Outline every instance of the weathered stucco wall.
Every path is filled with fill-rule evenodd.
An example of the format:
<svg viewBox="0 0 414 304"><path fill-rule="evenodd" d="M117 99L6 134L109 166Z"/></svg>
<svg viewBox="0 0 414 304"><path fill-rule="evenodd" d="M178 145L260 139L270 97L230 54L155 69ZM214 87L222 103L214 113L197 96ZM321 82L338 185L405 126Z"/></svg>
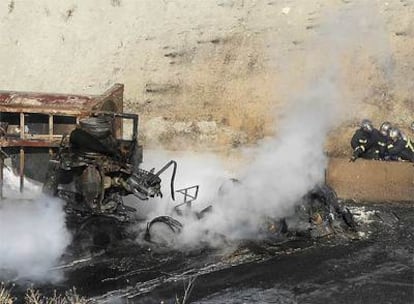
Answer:
<svg viewBox="0 0 414 304"><path fill-rule="evenodd" d="M257 140L274 132L283 106L291 101L293 93L300 95L306 83L332 67L326 56L335 54L336 74L339 78L343 115L337 119L344 122L334 135L328 143L328 148L340 154L348 149L348 137L356 120L364 116L372 117L377 124L385 118L404 126L413 118L414 40L414 3L408 0L400 1L276 0L100 0L66 1L44 0L32 1L10 0L0 2L0 88L10 90L48 91L82 93L100 93L117 81L125 84L127 110L142 114L142 137L148 145L161 143L170 148L197 147L232 147Z"/></svg>
<svg viewBox="0 0 414 304"><path fill-rule="evenodd" d="M399 162L388 162L360 159L351 164L347 159L331 158L328 166L326 179L328 184L334 188L340 198L360 201L379 202L412 202L414 195L414 171L411 163Z"/></svg>

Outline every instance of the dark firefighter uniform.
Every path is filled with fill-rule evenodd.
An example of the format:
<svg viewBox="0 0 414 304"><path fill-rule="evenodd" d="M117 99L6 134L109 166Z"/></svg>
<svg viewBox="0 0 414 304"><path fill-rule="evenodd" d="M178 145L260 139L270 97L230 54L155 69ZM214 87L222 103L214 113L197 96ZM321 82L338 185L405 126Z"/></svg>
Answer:
<svg viewBox="0 0 414 304"><path fill-rule="evenodd" d="M399 159L406 160L412 162L414 162L414 145L413 141L409 138L403 139L404 138L399 138L394 141L390 141L388 144L387 148L389 156L391 160L401 160Z"/></svg>
<svg viewBox="0 0 414 304"><path fill-rule="evenodd" d="M353 149L353 155L352 160L355 160L356 158L375 159L381 159L381 154L385 153L386 145L383 138L380 134L378 130L374 129L371 131L367 131L361 128L356 131L351 140L351 145Z"/></svg>
<svg viewBox="0 0 414 304"><path fill-rule="evenodd" d="M389 137L382 134L380 133L382 132L378 132L378 136L376 145L378 149L379 153L379 159L384 160L388 158L389 158L388 151L388 146L390 142L390 141Z"/></svg>

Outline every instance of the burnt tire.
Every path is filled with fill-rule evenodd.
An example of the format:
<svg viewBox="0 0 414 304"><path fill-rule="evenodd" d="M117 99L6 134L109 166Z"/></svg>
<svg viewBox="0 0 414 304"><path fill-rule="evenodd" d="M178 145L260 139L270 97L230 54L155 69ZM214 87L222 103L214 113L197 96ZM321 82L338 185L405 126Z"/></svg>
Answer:
<svg viewBox="0 0 414 304"><path fill-rule="evenodd" d="M182 231L183 225L177 220L169 216L160 216L153 219L148 223L147 222L147 227L144 239L149 242L159 245L169 247L173 245L176 241L177 235Z"/></svg>

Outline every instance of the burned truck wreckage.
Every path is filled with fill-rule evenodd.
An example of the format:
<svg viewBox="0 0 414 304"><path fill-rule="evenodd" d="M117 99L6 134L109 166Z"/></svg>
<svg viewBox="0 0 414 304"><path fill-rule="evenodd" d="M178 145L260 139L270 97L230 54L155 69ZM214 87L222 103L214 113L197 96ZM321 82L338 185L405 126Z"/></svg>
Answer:
<svg viewBox="0 0 414 304"><path fill-rule="evenodd" d="M151 227L158 222L164 224L174 233L179 233L183 227L179 219L183 214L180 206L189 207L198 195L198 185L178 190L174 190L174 181L178 164L173 160L169 161L159 170L152 169L148 171L141 168L142 158L142 148L138 143L138 115L123 113L123 85L118 84L103 95L95 96L75 96L71 95L6 92L0 92L1 130L0 138L1 156L1 172L6 158L10 158L13 169L20 175L21 191L23 191L24 175L43 182L43 190L46 194L61 198L66 202L65 209L69 217L78 218L76 230L83 228L83 223L91 218L109 218L119 223L130 223L138 220L136 208L124 204L123 197L133 195L140 201L162 196L161 187L161 176L166 170L171 171L170 184L170 195L175 202L175 192L184 196L183 202L171 208L175 217L165 215L154 218L147 224L145 239L150 242L154 241L151 235ZM325 185L316 187L304 196L292 218L267 218L265 232L272 235L293 234L300 230L305 231L309 237L320 237L348 231L356 232L356 225L350 211L340 206L334 190ZM198 218L206 216L213 207L209 206L200 212L190 211ZM244 186L242 181L232 180L240 186Z"/></svg>
<svg viewBox="0 0 414 304"><path fill-rule="evenodd" d="M97 116L92 116L79 121L79 127L71 132L69 138L63 137L62 142L55 157L51 159L43 191L53 196L57 196L70 203L72 209L78 213L111 216L116 216L120 220L124 220L124 213L127 209L122 202L122 196L132 194L141 200L147 200L152 197L162 196L160 174L172 165L174 169L173 178L175 174L176 163L171 161L156 173L138 168L142 158L142 150L137 147L136 132L130 141L120 141L115 139L112 132L113 126L113 118L108 114L101 114ZM119 114L123 118L132 117L135 127L137 124L137 115L127 114Z"/></svg>

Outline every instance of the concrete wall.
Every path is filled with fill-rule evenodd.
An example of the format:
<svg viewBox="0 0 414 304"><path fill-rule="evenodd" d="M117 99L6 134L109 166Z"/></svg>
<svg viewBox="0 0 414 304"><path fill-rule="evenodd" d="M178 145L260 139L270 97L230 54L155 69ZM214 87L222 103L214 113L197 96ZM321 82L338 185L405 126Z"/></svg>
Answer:
<svg viewBox="0 0 414 304"><path fill-rule="evenodd" d="M400 162L389 162L365 160L358 159L357 161L350 163L348 159L338 158L331 158L327 170L327 183L334 188L340 198L360 201L381 202L414 202L414 168L412 163Z"/></svg>

